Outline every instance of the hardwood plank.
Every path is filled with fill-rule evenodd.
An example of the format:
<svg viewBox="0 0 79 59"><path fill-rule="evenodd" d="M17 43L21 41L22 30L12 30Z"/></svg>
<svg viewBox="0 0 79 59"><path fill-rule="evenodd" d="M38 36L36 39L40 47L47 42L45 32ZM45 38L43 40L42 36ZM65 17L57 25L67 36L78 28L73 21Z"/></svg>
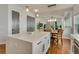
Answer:
<svg viewBox="0 0 79 59"><path fill-rule="evenodd" d="M70 50L69 52L70 48L70 40L68 39L63 39L63 45L59 47L55 47L55 44L52 38L50 49L49 47L48 54L69 54Z"/></svg>
<svg viewBox="0 0 79 59"><path fill-rule="evenodd" d="M5 54L6 50L6 45L4 44L0 44L0 54Z"/></svg>

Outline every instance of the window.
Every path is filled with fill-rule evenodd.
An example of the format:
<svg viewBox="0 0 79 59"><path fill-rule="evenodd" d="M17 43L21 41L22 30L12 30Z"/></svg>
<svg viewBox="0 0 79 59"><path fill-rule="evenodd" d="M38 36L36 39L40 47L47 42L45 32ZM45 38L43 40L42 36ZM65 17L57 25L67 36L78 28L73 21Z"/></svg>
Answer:
<svg viewBox="0 0 79 59"><path fill-rule="evenodd" d="M79 12L76 16L75 14L74 23L74 31L75 33L79 33Z"/></svg>

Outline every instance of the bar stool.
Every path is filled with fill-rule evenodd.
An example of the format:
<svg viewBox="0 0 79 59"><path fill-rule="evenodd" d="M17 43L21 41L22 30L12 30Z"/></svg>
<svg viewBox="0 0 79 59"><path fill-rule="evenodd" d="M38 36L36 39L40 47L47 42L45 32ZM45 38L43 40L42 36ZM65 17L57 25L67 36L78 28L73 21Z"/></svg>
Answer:
<svg viewBox="0 0 79 59"><path fill-rule="evenodd" d="M63 30L62 29L58 29L57 37L58 43L58 47L62 47L63 43L62 38Z"/></svg>

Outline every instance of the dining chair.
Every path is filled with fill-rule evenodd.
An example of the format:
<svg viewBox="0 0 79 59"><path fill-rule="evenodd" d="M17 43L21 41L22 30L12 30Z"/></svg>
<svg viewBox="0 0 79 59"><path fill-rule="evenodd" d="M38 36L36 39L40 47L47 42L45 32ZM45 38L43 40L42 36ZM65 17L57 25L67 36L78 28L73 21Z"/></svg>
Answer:
<svg viewBox="0 0 79 59"><path fill-rule="evenodd" d="M55 47L57 47L57 41L58 43L57 38L57 32L52 32L51 35L51 41L55 41L54 42Z"/></svg>
<svg viewBox="0 0 79 59"><path fill-rule="evenodd" d="M63 30L62 29L58 29L57 37L58 43L58 47L62 47L63 43L62 38Z"/></svg>

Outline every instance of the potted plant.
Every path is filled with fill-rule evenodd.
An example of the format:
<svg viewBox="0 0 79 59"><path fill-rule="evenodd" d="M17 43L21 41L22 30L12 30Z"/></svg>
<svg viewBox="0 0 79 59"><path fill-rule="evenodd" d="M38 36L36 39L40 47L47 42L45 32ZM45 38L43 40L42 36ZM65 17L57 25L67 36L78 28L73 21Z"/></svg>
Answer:
<svg viewBox="0 0 79 59"><path fill-rule="evenodd" d="M37 29L39 30L43 27L43 23L38 22L40 23L37 24Z"/></svg>
<svg viewBox="0 0 79 59"><path fill-rule="evenodd" d="M57 30L58 29L57 22L55 22L55 30Z"/></svg>
<svg viewBox="0 0 79 59"><path fill-rule="evenodd" d="M60 25L60 29L62 29L62 25Z"/></svg>
<svg viewBox="0 0 79 59"><path fill-rule="evenodd" d="M46 24L44 24L44 30L46 30Z"/></svg>
<svg viewBox="0 0 79 59"><path fill-rule="evenodd" d="M54 29L54 27L55 26L51 25L51 28Z"/></svg>

